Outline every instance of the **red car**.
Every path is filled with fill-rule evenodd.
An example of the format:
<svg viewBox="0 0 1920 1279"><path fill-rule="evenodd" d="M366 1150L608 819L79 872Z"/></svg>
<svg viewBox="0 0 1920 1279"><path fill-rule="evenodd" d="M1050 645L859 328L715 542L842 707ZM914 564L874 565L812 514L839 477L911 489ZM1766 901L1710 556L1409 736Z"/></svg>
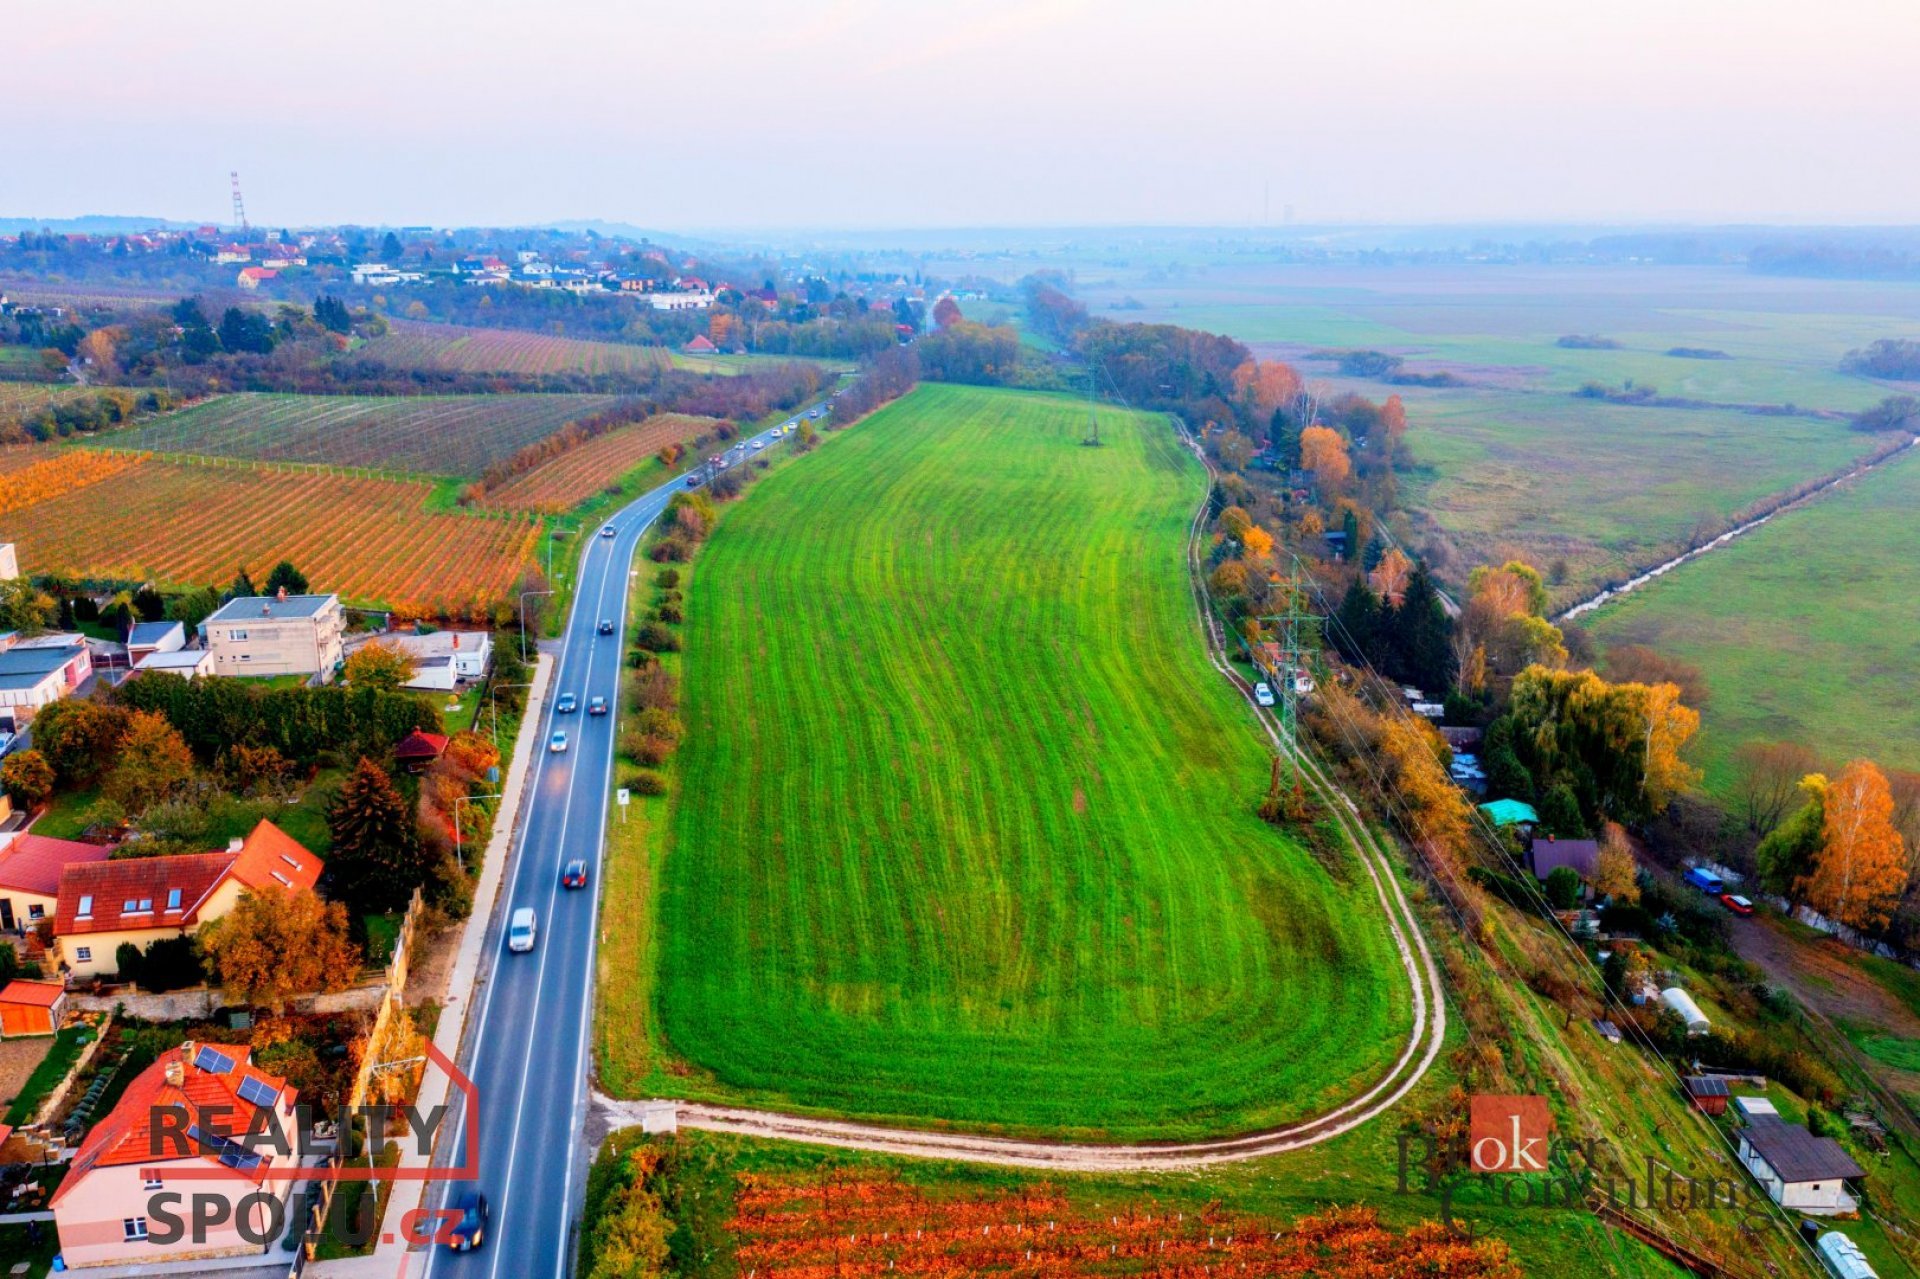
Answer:
<svg viewBox="0 0 1920 1279"><path fill-rule="evenodd" d="M1752 903L1744 897L1732 894L1723 894L1719 899L1722 905L1733 913L1740 916L1751 916L1754 912Z"/></svg>

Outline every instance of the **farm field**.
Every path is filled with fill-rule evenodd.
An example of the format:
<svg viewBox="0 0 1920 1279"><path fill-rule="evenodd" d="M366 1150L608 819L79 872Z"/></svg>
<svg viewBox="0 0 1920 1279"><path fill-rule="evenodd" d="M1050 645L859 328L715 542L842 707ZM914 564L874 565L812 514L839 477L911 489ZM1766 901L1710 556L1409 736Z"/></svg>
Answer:
<svg viewBox="0 0 1920 1279"><path fill-rule="evenodd" d="M714 429L719 420L691 415L664 414L601 434L488 491L481 504L487 508L528 510L555 513L571 509L654 456L668 444L683 443Z"/></svg>
<svg viewBox="0 0 1920 1279"><path fill-rule="evenodd" d="M16 542L23 571L157 581L174 587L225 584L244 566L259 580L281 558L295 561L319 590L337 592L354 603L387 605L404 611L474 616L506 597L529 559L540 525L529 517L429 514L421 509L433 487L425 483L254 466L211 466L75 450L61 457L110 459L117 469L106 477L0 514L0 541Z"/></svg>
<svg viewBox="0 0 1920 1279"><path fill-rule="evenodd" d="M1888 767L1920 769L1920 696L1912 677L1920 665L1920 632L1915 625L1914 602L1920 598L1920 567L1913 554L1914 511L1920 510L1920 459L1911 452L1842 489L1794 511L1598 610L1588 622L1601 644L1644 643L1701 667L1711 693L1696 751L1709 789L1724 793L1730 784L1729 756L1745 740L1804 741L1835 767L1865 755Z"/></svg>
<svg viewBox="0 0 1920 1279"><path fill-rule="evenodd" d="M241 393L221 396L162 417L115 437L115 443L160 452L288 462L301 462L433 474L473 476L574 420L619 404L617 396L543 394L377 397Z"/></svg>
<svg viewBox="0 0 1920 1279"><path fill-rule="evenodd" d="M568 373L646 375L669 366L669 357L663 348L571 338L546 334L394 320L391 331L362 345L355 353L395 367L437 369L475 373L506 373L532 375Z"/></svg>
<svg viewBox="0 0 1920 1279"><path fill-rule="evenodd" d="M1316 853L1254 816L1269 757L1244 709L1205 660L1185 583L1182 546L1205 476L1161 422L1103 410L1103 449L1083 448L1086 406L1069 398L925 385L801 462L775 472L728 514L697 564L686 607L684 716L688 725L658 903L656 997L660 1034L679 1059L646 1086L823 1111L1108 1138L1181 1137L1255 1129L1318 1112L1379 1076L1402 1044L1410 1016L1401 970L1365 873L1345 850Z"/></svg>
<svg viewBox="0 0 1920 1279"><path fill-rule="evenodd" d="M1772 278L1732 269L1466 266L1374 269L1251 262L1223 256L1181 262L1082 263L1079 292L1097 317L1176 323L1231 334L1265 355L1289 359L1332 392L1403 396L1411 425L1409 447L1420 468L1405 478L1403 505L1416 514L1418 541L1446 548L1436 557L1442 576L1458 586L1475 563L1521 554L1544 568L1561 561L1567 573L1552 593L1559 607L1684 548L1701 529L1717 532L1752 503L1838 469L1883 442L1803 411L1846 414L1912 388L1839 372L1843 355L1878 338L1920 331L1920 288L1902 284ZM1323 351L1373 348L1404 358L1409 372L1452 374L1460 387L1418 387L1340 376ZM1659 394L1723 406L1699 409L1650 408L1574 397L1586 382L1656 388ZM1596 335L1618 345L1599 349L1561 348L1558 337ZM1792 416L1738 412L1743 405L1796 406ZM1668 352L1688 348L1720 352L1726 359L1685 358Z"/></svg>

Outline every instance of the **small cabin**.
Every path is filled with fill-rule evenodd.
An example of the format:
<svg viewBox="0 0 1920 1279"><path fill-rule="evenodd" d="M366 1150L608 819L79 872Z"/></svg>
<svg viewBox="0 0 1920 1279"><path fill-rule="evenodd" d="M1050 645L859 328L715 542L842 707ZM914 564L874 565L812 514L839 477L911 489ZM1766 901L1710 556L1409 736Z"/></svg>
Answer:
<svg viewBox="0 0 1920 1279"><path fill-rule="evenodd" d="M1705 1114L1715 1116L1723 1115L1728 1107L1730 1091L1726 1079L1708 1076L1687 1076L1683 1082L1691 1103Z"/></svg>

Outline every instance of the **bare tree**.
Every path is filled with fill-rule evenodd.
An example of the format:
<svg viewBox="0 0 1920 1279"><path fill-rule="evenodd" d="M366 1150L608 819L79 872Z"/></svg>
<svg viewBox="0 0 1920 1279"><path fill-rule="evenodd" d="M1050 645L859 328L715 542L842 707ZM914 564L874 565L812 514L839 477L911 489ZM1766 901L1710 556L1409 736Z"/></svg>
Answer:
<svg viewBox="0 0 1920 1279"><path fill-rule="evenodd" d="M1798 783L1803 776L1819 770L1819 761L1810 748L1798 743L1757 741L1743 744L1734 754L1735 780L1734 793L1749 829L1757 834L1765 834L1777 826L1798 793Z"/></svg>

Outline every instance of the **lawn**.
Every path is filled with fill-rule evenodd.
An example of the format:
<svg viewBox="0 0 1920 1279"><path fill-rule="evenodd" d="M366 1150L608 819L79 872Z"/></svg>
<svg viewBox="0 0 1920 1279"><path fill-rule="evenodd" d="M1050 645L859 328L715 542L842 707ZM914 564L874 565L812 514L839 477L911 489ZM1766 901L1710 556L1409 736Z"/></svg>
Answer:
<svg viewBox="0 0 1920 1279"><path fill-rule="evenodd" d="M1410 1022L1404 980L1366 877L1346 854L1318 858L1253 815L1269 759L1248 715L1204 659L1183 574L1182 544L1205 478L1161 421L1107 412L1099 450L1084 448L1085 404L1054 397L929 385L766 479L723 522L691 577L685 631L685 743L659 896L657 1015L680 1066L650 1085L833 1112L1119 1138L1230 1133L1316 1114L1382 1074Z"/></svg>
<svg viewBox="0 0 1920 1279"><path fill-rule="evenodd" d="M6 1110L4 1120L6 1124L17 1127L28 1122L39 1107L67 1075L85 1047L98 1036L98 1028L91 1024L80 1024L59 1030L51 1049L34 1070Z"/></svg>
<svg viewBox="0 0 1920 1279"><path fill-rule="evenodd" d="M1592 614L1590 627L1603 644L1644 643L1702 667L1710 692L1697 752L1710 790L1724 793L1731 783L1730 755L1745 740L1804 741L1833 766L1863 755L1888 766L1920 770L1920 696L1911 677L1920 662L1920 633L1914 626L1914 601L1920 597L1920 564L1913 555L1914 512L1920 509L1920 460L1911 453L1833 494L1782 516L1729 545L1681 568Z"/></svg>

